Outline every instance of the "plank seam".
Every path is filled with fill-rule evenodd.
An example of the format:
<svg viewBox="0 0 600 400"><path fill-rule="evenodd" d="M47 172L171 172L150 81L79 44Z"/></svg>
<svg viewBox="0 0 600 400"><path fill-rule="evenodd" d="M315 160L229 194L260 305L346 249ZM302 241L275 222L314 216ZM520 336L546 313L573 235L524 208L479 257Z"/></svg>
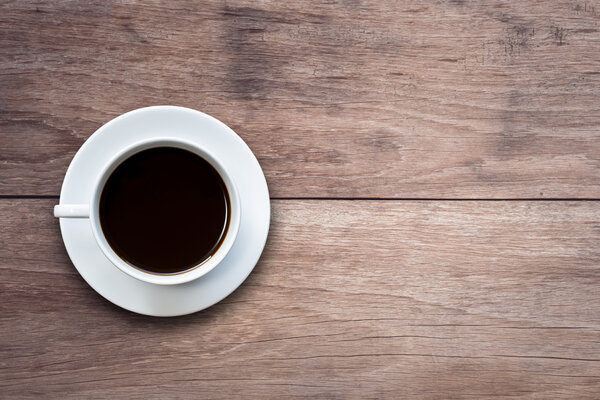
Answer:
<svg viewBox="0 0 600 400"><path fill-rule="evenodd" d="M490 202L499 201L539 201L550 202L555 201L559 202L564 201L570 201L591 202L600 201L600 198L442 198L420 197L270 197L271 200L310 201L398 201L486 201ZM60 199L59 195L0 195L0 199Z"/></svg>

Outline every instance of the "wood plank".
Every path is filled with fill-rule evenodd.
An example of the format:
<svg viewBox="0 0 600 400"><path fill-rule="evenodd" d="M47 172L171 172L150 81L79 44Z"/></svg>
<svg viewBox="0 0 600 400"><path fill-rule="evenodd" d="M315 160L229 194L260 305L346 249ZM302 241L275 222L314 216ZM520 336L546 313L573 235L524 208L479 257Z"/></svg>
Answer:
<svg viewBox="0 0 600 400"><path fill-rule="evenodd" d="M521 202L273 201L273 224L264 256L245 284L229 298L208 310L182 318L162 319L140 316L119 309L96 295L75 272L63 249L56 220L51 217L52 200L0 200L0 398L40 397L61 398L246 398L250 396L274 398L302 397L341 398L484 398L497 395L536 398L597 398L600 388L600 202Z"/></svg>
<svg viewBox="0 0 600 400"><path fill-rule="evenodd" d="M153 104L175 104L203 110L226 122L244 138L259 157L275 197L559 198L600 198L600 3L587 1L415 1L254 2L234 0L196 3L57 1L46 3L6 1L0 5L0 195L56 195L71 157L87 137L104 122L128 110Z"/></svg>

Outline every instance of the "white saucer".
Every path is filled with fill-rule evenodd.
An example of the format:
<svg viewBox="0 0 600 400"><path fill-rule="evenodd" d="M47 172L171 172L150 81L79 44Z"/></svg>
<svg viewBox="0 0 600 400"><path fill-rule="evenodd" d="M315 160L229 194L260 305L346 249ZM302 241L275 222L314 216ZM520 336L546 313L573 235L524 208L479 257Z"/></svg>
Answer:
<svg viewBox="0 0 600 400"><path fill-rule="evenodd" d="M256 264L263 250L268 233L270 220L270 200L265 177L257 160L245 142L231 129L216 119L198 111L185 108L169 106L157 106L135 110L117 117L100 128L87 140L74 157L66 173L61 192L60 204L88 204L92 195L93 185L104 164L114 155L124 148L143 139L170 136L188 140L208 149L224 163L237 185L241 202L241 220L238 236L226 258L211 272L191 282L178 285L156 285L140 281L122 272L107 259L95 240L88 218L59 218L62 235L68 253L73 263L81 275L92 288L112 303L133 312L154 316L176 316L196 312L211 306L229 295L245 280Z"/></svg>

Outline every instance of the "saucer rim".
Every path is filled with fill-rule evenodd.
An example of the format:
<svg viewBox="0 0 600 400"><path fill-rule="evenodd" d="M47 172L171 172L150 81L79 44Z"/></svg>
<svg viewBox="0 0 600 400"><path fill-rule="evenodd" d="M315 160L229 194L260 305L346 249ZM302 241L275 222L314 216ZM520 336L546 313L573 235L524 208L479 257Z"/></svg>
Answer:
<svg viewBox="0 0 600 400"><path fill-rule="evenodd" d="M199 305L190 307L158 312L154 310L128 304L110 295L110 289L97 287L103 285L95 281L85 271L85 267L77 265L84 262L76 247L69 243L69 232L74 226L74 219L60 218L60 225L61 233L65 247L73 265L85 281L99 294L107 300L124 309L140 314L160 317L179 316L194 313L212 306L221 301L235 291L248 277L260 259L266 244L270 228L271 211L268 187L265 176L256 157L246 143L229 127L214 117L199 111L183 107L170 106L154 106L141 108L127 112L111 120L96 130L79 149L71 161L62 184L59 204L62 204L69 185L73 185L74 171L91 150L95 150L96 143L95 139L102 135L108 135L118 122L134 117L138 118L163 112L170 113L185 113L211 123L223 134L229 135L228 140L234 140L245 158L240 162L248 164L245 168L249 166L255 167L251 173L254 180L258 179L259 191L264 191L258 196L263 198L251 207L256 208L263 219L261 237L250 237L252 243L240 243L241 239L237 237L232 246L231 251L238 247L252 247L256 256L250 259L246 256L242 259L227 262L227 257L211 271L191 282L168 286L181 290L191 290L189 286L197 286L220 269L228 267L233 268L230 264L244 263L247 267L242 271L236 267L236 284L232 285L221 281L221 293L208 302L199 300ZM163 286L140 281L122 272L103 254L99 262L108 264L120 272L124 279L134 280L135 284L158 290L157 286ZM247 215L253 210L246 210L241 212L240 231L243 224L252 222ZM245 198L239 187L242 211L248 207L247 203L252 201ZM100 247L94 242L94 246L101 252ZM88 220L88 227L91 233L91 225ZM95 257L91 255L82 258ZM84 229L81 225L78 229Z"/></svg>

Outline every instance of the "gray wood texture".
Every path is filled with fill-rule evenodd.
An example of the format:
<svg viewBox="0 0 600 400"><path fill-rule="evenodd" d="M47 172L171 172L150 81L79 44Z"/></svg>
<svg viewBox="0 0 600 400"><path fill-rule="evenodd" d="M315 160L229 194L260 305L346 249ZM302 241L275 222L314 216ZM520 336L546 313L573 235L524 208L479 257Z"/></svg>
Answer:
<svg viewBox="0 0 600 400"><path fill-rule="evenodd" d="M0 0L0 399L324 398L329 399L365 398L474 399L497 397L543 399L598 399L600 389L600 1L343 0L339 1L66 1L35 2ZM82 143L102 124L130 109L157 104L181 105L205 111L231 126L252 148L264 170L273 199L272 228L262 259L246 282L231 296L208 310L184 317L164 319L141 316L119 309L95 293L81 278L66 255L52 211L68 164Z"/></svg>
<svg viewBox="0 0 600 400"><path fill-rule="evenodd" d="M274 197L517 198L600 198L600 57L599 4L587 1L372 1L350 0L326 2L236 1L121 2L57 1L46 3L4 0L0 6L0 104L2 139L0 154L0 194L57 195L69 161L83 141L105 122L126 111L147 105L172 104L196 108L219 118L238 132L258 155Z"/></svg>
<svg viewBox="0 0 600 400"><path fill-rule="evenodd" d="M51 215L53 200L0 200L0 397L13 399L41 395L52 398L275 398L485 398L494 396L538 398L596 398L600 392L600 228L600 205L596 202L274 201L272 227L267 248L254 272L238 291L212 308L190 316L164 319L140 316L120 309L100 297L80 278L64 252L57 223Z"/></svg>

